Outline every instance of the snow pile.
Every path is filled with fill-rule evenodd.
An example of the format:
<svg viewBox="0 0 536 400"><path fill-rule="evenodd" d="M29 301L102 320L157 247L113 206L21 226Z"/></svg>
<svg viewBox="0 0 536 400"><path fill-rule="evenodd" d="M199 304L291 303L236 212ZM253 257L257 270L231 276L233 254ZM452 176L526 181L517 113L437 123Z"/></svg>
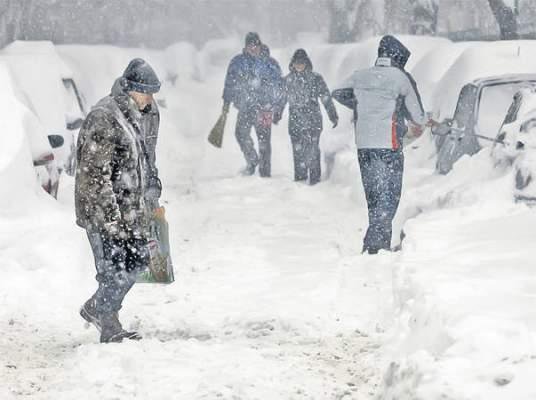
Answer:
<svg viewBox="0 0 536 400"><path fill-rule="evenodd" d="M511 170L495 170L489 151L485 150L473 157L463 157L448 176L434 176L431 168L413 151L408 152L407 188L399 215L406 220L404 250L394 267L394 304L397 317L390 344L393 362L385 377L383 398L468 399L531 399L536 395L531 380L535 365L536 325L535 302L533 298L534 282L532 245L536 219L531 209L513 203L514 176Z"/></svg>

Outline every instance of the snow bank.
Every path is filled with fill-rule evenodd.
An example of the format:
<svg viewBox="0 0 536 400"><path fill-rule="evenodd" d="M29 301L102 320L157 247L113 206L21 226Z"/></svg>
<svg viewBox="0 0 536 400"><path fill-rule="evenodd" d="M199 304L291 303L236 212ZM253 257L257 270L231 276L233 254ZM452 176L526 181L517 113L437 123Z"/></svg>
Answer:
<svg viewBox="0 0 536 400"><path fill-rule="evenodd" d="M405 220L406 239L403 252L394 267L393 283L396 320L390 343L393 361L384 378L383 398L464 399L532 399L536 395L530 377L535 366L536 324L532 244L536 219L532 211L513 202L514 177L512 170L495 169L488 149L474 156L461 159L448 176L433 176L433 167L418 150L407 150L406 188L398 216Z"/></svg>

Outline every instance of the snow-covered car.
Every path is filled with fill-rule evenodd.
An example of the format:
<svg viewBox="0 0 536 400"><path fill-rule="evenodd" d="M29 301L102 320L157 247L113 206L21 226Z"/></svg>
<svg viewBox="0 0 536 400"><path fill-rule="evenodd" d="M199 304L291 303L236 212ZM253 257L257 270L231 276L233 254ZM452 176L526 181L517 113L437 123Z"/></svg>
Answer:
<svg viewBox="0 0 536 400"><path fill-rule="evenodd" d="M465 85L460 92L456 108L452 118L445 118L438 127L431 129L435 139L437 154L436 170L440 173L445 174L451 170L455 162L464 155L474 155L484 147L488 147L494 143L514 94L524 87L536 83L536 74L519 74L515 75L505 75L478 79Z"/></svg>
<svg viewBox="0 0 536 400"><path fill-rule="evenodd" d="M47 134L55 138L52 144L58 144L58 136L63 137L64 145L55 147L52 151L58 176L65 170L69 174L74 174L74 147L78 131L86 115L84 100L79 92L71 71L58 55L53 44L46 41L32 42L16 41L3 48L0 52L0 59L7 63L25 99L25 103L39 119L46 130Z"/></svg>
<svg viewBox="0 0 536 400"><path fill-rule="evenodd" d="M536 84L522 89L515 94L496 139L497 142L492 149L492 155L497 165L502 166L513 166L515 173L515 199L533 203L536 202L536 186L533 182L536 175Z"/></svg>
<svg viewBox="0 0 536 400"><path fill-rule="evenodd" d="M476 43L463 51L449 69L436 87L433 117L442 120L441 124L431 131L435 137L437 152L436 170L444 174L449 172L456 161L464 155L472 155L484 148L493 144L515 93L529 83L536 81L536 59L533 55L536 51L536 40Z"/></svg>
<svg viewBox="0 0 536 400"><path fill-rule="evenodd" d="M25 138L18 138L21 142L26 143L27 151L31 157L34 170L42 187L56 198L59 180L59 174L54 149L60 148L65 140L59 135L48 135L40 120L29 107L25 94L20 90L9 66L0 57L0 80L3 84L0 99L2 106L9 110L2 119L2 124L6 125L3 132L7 139L14 135L25 136ZM6 159L2 159L2 163L10 162Z"/></svg>

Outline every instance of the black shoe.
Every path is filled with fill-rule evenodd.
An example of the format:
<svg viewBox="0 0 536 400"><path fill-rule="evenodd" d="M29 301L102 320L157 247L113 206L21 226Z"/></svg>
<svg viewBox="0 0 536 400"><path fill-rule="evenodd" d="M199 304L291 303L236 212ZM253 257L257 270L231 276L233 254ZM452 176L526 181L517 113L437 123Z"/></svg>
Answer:
<svg viewBox="0 0 536 400"><path fill-rule="evenodd" d="M251 176L255 174L256 166L256 164L248 163L246 167L241 171L241 174L244 176Z"/></svg>
<svg viewBox="0 0 536 400"><path fill-rule="evenodd" d="M101 316L100 320L100 324L102 328L101 332L100 341L102 343L119 343L123 341L123 339L136 340L141 340L142 336L137 332L130 332L123 329L118 317L118 313L112 313Z"/></svg>
<svg viewBox="0 0 536 400"><path fill-rule="evenodd" d="M365 254L374 255L378 254L379 250L379 249L367 247L363 247L362 252L360 253Z"/></svg>
<svg viewBox="0 0 536 400"><path fill-rule="evenodd" d="M101 325L100 320L97 314L96 307L96 301L94 297L93 297L86 301L80 309L80 316L85 320L88 325L91 324L101 333Z"/></svg>
<svg viewBox="0 0 536 400"><path fill-rule="evenodd" d="M125 339L138 341L142 339L142 337L139 333L134 331L130 332L125 330L121 330L121 331L109 337L105 340L104 341L101 335L101 343L120 343Z"/></svg>

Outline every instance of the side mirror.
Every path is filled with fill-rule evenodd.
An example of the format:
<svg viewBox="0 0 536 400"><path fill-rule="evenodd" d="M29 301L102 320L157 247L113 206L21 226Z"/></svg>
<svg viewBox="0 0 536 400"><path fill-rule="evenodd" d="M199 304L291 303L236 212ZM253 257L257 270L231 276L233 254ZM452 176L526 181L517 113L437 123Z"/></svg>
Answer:
<svg viewBox="0 0 536 400"><path fill-rule="evenodd" d="M64 140L63 136L59 135L48 135L48 139L50 144L52 148L58 148L64 145Z"/></svg>
<svg viewBox="0 0 536 400"><path fill-rule="evenodd" d="M76 120L69 122L68 121L66 126L68 130L78 130L82 125L84 121L83 119L79 118L76 119Z"/></svg>

